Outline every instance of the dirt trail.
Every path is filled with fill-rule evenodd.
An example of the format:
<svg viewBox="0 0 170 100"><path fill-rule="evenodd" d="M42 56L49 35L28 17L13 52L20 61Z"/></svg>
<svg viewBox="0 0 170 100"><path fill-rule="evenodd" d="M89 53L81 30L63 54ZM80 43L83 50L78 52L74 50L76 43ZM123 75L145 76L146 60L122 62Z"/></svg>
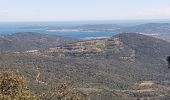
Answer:
<svg viewBox="0 0 170 100"><path fill-rule="evenodd" d="M40 69L39 67L36 67L36 69L38 73L36 77L36 82L42 84L48 85L49 84L43 81L40 81L39 79L41 74Z"/></svg>

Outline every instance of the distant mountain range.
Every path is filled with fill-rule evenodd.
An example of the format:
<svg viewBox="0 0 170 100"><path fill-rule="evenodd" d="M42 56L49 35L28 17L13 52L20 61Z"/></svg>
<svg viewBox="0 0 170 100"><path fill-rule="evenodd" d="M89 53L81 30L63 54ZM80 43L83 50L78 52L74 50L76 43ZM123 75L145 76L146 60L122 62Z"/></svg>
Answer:
<svg viewBox="0 0 170 100"><path fill-rule="evenodd" d="M168 23L146 23L148 24L143 24L135 26L129 27L125 30L123 31L132 32L141 33L156 34L163 34L170 33L170 24Z"/></svg>
<svg viewBox="0 0 170 100"><path fill-rule="evenodd" d="M23 74L29 81L30 79L29 85L32 90L37 93L41 92L48 89L52 86L59 84L57 83L69 82L73 83L76 88L84 93L88 94L89 98L93 100L114 100L116 97L116 100L128 100L143 99L147 98L149 100L164 100L170 97L169 93L170 91L169 87L170 81L170 71L166 61L166 57L170 55L170 43L166 41L152 37L140 34L134 33L125 33L116 35L110 38L94 39L80 40L72 41L72 39L68 39L56 36L38 34L36 33L19 33L7 36L0 39L1 50L7 50L8 52L0 54L0 69L3 70L9 69L16 70ZM13 51L13 43L14 43L16 47ZM40 41L40 47L38 47Z"/></svg>
<svg viewBox="0 0 170 100"><path fill-rule="evenodd" d="M145 23L147 24L143 24L134 26L127 27L114 24L106 24L90 25L84 25L75 27L71 27L63 28L62 27L58 28L49 28L48 31L63 32L108 32L125 33L139 33L152 36L155 37L169 41L170 41L170 23Z"/></svg>
<svg viewBox="0 0 170 100"><path fill-rule="evenodd" d="M111 32L126 32L147 33L151 34L154 33L160 33L164 34L166 33L170 33L170 23L145 23L147 24L142 24L134 26L129 26L131 27L126 26L122 26L114 24L103 24L89 25L85 25L70 27L62 27L58 28L52 27L50 28L49 26L48 30L53 30L60 31L65 30L69 31L70 29L70 31L74 30L81 31L97 31L102 32L100 31L108 32L106 31Z"/></svg>

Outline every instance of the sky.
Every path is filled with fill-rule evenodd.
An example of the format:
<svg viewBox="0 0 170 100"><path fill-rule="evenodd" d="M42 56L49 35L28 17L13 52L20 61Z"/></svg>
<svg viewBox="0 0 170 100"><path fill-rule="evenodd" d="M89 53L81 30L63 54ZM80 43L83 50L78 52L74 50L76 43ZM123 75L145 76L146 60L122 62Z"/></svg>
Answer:
<svg viewBox="0 0 170 100"><path fill-rule="evenodd" d="M0 22L21 21L76 21L107 20L123 20L144 19L170 19L170 0L0 0Z"/></svg>

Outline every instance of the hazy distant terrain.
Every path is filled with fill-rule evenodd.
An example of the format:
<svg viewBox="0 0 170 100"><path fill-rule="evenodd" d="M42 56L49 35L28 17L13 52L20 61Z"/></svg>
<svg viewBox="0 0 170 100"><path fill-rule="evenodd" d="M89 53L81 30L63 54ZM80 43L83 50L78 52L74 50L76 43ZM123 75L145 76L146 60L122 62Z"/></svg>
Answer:
<svg viewBox="0 0 170 100"><path fill-rule="evenodd" d="M68 27L50 27L46 30L50 31L54 31L58 32L63 31L76 31L74 32L78 31L83 32L81 31L87 32L91 32L95 31L104 32L129 32L144 33L153 34L153 33L157 34L155 33L160 33L164 34L166 33L170 33L170 24L168 23L145 23L147 24L142 24L130 26L123 26L116 24L93 24L89 25L91 24L77 26L71 27L72 26Z"/></svg>
<svg viewBox="0 0 170 100"><path fill-rule="evenodd" d="M59 83L68 82L72 82L76 88L87 94L92 100L100 99L111 100L117 98L117 100L135 100L138 98L147 98L150 100L158 99L159 100L169 98L169 94L170 74L169 70L167 66L166 57L170 55L170 43L163 40L139 34L133 33L125 33L114 36L110 38L96 39L78 40L70 42L70 39L55 36L47 35L43 35L35 33L18 33L6 37L2 37L1 44L1 50L12 50L7 53L2 53L0 56L0 66L1 70L11 69L15 71L18 71L24 75L30 81L29 85L32 90L37 93L47 90L53 85L54 86ZM18 42L22 44L26 42L26 49L15 42L16 40L22 42ZM46 48L33 48L37 42L43 45L39 45ZM16 49L11 49L11 43L15 43ZM53 43L57 45L48 45Z"/></svg>
<svg viewBox="0 0 170 100"><path fill-rule="evenodd" d="M83 24L84 23L74 24L75 23L69 24L67 25L66 23L62 25L63 24L55 23L19 23L15 25L15 23L6 23L5 25L1 25L0 28L0 33L1 35L5 35L15 33L31 32L45 34L57 35L59 36L75 38L79 39L86 38L105 37L110 37L117 34L122 33L128 33L126 32L133 33L139 33L155 37L169 41L170 35L169 37L170 29L170 25L169 23L165 23L161 22L163 23L147 23L141 24L141 23L130 25L127 24L129 23L119 24L99 24L95 23L87 24L89 23Z"/></svg>
<svg viewBox="0 0 170 100"><path fill-rule="evenodd" d="M63 28L62 27L58 28L52 27L54 28L49 28L48 31L55 32L109 32L122 33L126 32L133 33L139 33L155 37L169 41L170 41L170 24L168 23L145 23L147 24L142 24L131 26L124 26L113 24L105 24L89 25L83 25L75 27L71 27Z"/></svg>
<svg viewBox="0 0 170 100"><path fill-rule="evenodd" d="M132 27L125 29L125 32L135 32L151 36L162 39L166 40L170 42L170 24L168 23L146 23L148 24L143 24Z"/></svg>

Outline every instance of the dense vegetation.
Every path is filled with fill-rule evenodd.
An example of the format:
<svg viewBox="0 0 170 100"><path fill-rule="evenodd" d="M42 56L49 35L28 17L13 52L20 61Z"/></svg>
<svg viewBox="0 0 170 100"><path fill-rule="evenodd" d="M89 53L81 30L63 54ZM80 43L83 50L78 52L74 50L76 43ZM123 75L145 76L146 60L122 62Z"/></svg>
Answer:
<svg viewBox="0 0 170 100"><path fill-rule="evenodd" d="M119 100L134 100L138 99L163 100L169 98L170 89L168 88L170 83L170 75L166 61L166 57L170 55L170 43L162 40L150 37L143 35L132 33L124 33L113 37L108 39L99 39L83 40L43 50L28 52L26 51L20 52L0 53L0 67L1 71L11 69L12 71L21 73L28 81L28 86L32 94L40 95L43 93L49 93L46 91L51 91L51 87L60 87L62 83L72 83L72 89L76 88L76 91L81 91L80 93L84 95L85 93L91 100L110 100L114 99ZM60 90L58 89L54 89L53 91Z"/></svg>

